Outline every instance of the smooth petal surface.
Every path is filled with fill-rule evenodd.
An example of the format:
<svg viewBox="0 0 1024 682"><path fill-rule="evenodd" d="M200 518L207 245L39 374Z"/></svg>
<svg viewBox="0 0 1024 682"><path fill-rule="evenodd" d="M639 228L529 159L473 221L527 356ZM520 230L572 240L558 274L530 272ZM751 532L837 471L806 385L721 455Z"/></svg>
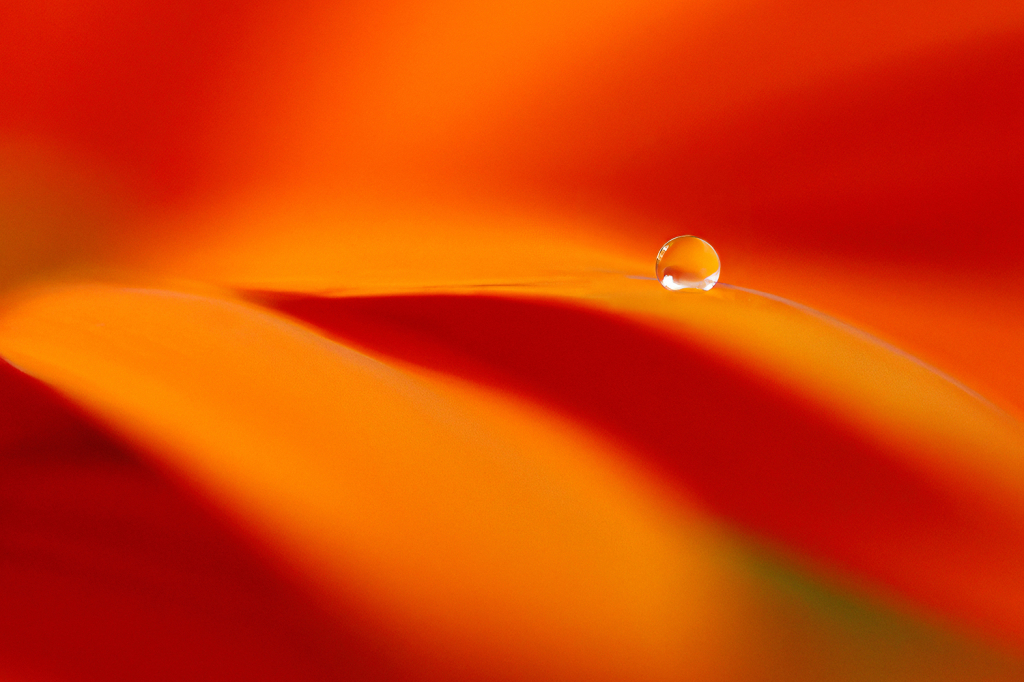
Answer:
<svg viewBox="0 0 1024 682"><path fill-rule="evenodd" d="M511 352L488 334L486 310L516 329L518 305L540 312L520 334L543 329L544 305L473 297L454 312L470 327L448 327L439 342L485 375L448 363L443 379L415 351L432 348L429 337L384 349L390 357L413 351L396 370L244 302L186 293L82 286L39 293L8 310L0 327L0 349L8 360L56 386L147 448L252 527L345 607L359 602L378 629L415 651L418 667L447 674L503 678L671 679L685 672L701 679L815 679L840 673L856 680L877 669L908 679L928 679L939 668L955 679L1016 674L1017 665L860 605L851 620L822 612L752 566L732 539L684 500L693 500L740 526L797 547L803 555L868 576L886 600L909 598L1014 645L1021 612L1014 589L1021 529L1014 485L992 506L942 476L948 466L963 472L966 464L939 459L937 486L919 461L895 463L907 444L879 448L790 397L793 388L764 387L708 353L698 324L680 335L679 322L794 324L786 316L722 296L656 301L638 290L594 293L585 305L555 310L550 331L570 342L589 331L600 332L575 350L585 359L604 347L621 369L593 377L598 382L638 369L623 351L638 350L657 368L664 352L679 352L687 378L709 399L650 411L659 400L678 397L677 385L650 374L608 384L625 392L617 404L598 390L589 401L580 397L596 385L575 374L540 380L570 356ZM1000 426L968 401L960 405L970 419L962 439L998 434ZM903 377L867 353L876 375L913 392L919 377ZM627 305L654 337L607 310ZM420 301L412 319L445 319L429 301ZM663 385L616 418L606 410ZM930 571L929 562L954 560L967 549L956 571ZM860 482L875 486L873 505L856 500ZM699 428L666 427L664 417L690 417ZM691 446L654 455L683 432ZM502 358L497 381L486 373L490 352ZM387 323L409 317L396 298ZM458 340L468 330L489 340L481 346ZM516 380L500 377L525 362L531 368ZM840 348L850 340L825 336L815 342ZM571 421L535 407L538 401L572 417ZM770 333L751 348L773 352ZM830 459L824 469L811 464L827 450ZM988 481L987 466L969 472ZM864 650L849 637L867 637ZM1000 438L1018 438L1011 426Z"/></svg>
<svg viewBox="0 0 1024 682"><path fill-rule="evenodd" d="M598 441L541 414L528 419L511 409L489 417L479 398L460 399L457 390L440 394L410 377L247 304L176 293L85 287L43 295L5 317L2 347L7 359L56 385L149 447L269 536L328 591L355 597L439 667L518 678L529 676L668 679L691 666L715 678L730 655L720 650L727 632L739 627L736 585L699 528L652 499L613 464Z"/></svg>
<svg viewBox="0 0 1024 682"><path fill-rule="evenodd" d="M227 679L262 680L387 679L392 671L362 623L322 609L319 596L307 589L272 556L165 468L140 460L137 450L110 434L56 392L5 363L0 363L0 611L0 675L3 679L87 681L121 679L221 681Z"/></svg>
<svg viewBox="0 0 1024 682"><path fill-rule="evenodd" d="M1022 566L1024 431L1016 420L920 362L847 327L798 308L736 290L717 289L707 294L671 294L652 281L609 278L586 293L558 294L555 286L541 299L536 286L525 289L526 300L472 296L421 296L375 299L283 299L280 307L370 349L507 389L518 390L618 438L721 515L860 579L867 578L957 620L966 620L1019 646L1024 600L1018 577Z"/></svg>

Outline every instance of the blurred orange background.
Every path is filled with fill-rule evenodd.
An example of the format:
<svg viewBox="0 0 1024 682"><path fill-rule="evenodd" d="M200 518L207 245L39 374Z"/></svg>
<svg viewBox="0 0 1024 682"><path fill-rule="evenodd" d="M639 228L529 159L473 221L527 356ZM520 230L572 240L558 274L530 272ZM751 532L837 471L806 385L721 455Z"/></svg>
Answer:
<svg viewBox="0 0 1024 682"><path fill-rule="evenodd" d="M699 679L1024 679L1024 6L1017 2L600 1L166 2L5 0L0 8L0 354L8 361L2 378L0 531L1 679ZM664 241L682 233L705 237L722 256L722 284L708 294L666 293L653 280L653 258Z"/></svg>

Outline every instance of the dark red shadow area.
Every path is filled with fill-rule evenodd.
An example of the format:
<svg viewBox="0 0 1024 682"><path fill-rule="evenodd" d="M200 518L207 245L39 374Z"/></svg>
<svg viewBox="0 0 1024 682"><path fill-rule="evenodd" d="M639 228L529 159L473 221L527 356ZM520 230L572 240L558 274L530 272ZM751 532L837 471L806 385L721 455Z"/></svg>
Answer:
<svg viewBox="0 0 1024 682"><path fill-rule="evenodd" d="M90 422L49 389L0 361L0 677L8 679L84 681L298 681L394 679L376 645L361 636L356 618L347 624L327 615L314 598L275 570L255 545L190 492L168 480Z"/></svg>
<svg viewBox="0 0 1024 682"><path fill-rule="evenodd" d="M627 445L650 466L725 519L811 559L812 565L836 568L860 585L871 584L900 594L955 622L967 623L1024 651L1024 526L991 507L974 491L941 485L850 431L823 406L812 404L713 355L702 347L615 316L556 303L495 297L434 295L369 298L289 298L275 302L277 309L312 324L353 346L515 392L562 412Z"/></svg>

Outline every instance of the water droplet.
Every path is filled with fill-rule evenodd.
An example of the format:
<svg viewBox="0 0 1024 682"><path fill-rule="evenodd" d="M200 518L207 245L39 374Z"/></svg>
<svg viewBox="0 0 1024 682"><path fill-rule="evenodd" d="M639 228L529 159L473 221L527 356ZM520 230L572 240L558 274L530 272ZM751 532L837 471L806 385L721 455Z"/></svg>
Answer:
<svg viewBox="0 0 1024 682"><path fill-rule="evenodd" d="M684 290L694 290L707 291L714 287L718 281L720 273L720 259L712 246L704 240L694 236L688 235L673 238L664 244L657 256L656 265L656 275L658 280L665 288L673 291Z"/></svg>

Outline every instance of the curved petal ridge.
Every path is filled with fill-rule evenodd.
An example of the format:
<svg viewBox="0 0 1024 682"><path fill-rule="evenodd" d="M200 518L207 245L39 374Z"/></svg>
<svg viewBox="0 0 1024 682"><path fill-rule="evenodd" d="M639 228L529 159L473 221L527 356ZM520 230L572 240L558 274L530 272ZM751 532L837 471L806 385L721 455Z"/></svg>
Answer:
<svg viewBox="0 0 1024 682"><path fill-rule="evenodd" d="M1018 453L1024 445L1019 426L999 411L909 359L805 313L742 293L725 291L716 296L656 294L642 299L598 295L568 300L487 295L431 295L333 299L302 297L279 300L278 307L372 353L525 395L613 437L653 469L727 519L828 566L907 597L926 607L1020 645L1024 598L1018 577L1024 569L1024 543ZM772 335L783 324L789 343L778 346ZM948 437L940 442L932 432L943 419Z"/></svg>
<svg viewBox="0 0 1024 682"><path fill-rule="evenodd" d="M356 595L388 630L417 650L420 664L468 670L470 676L612 679L672 679L685 667L705 679L719 679L734 647L724 633L740 628L744 588L708 531L629 482L595 438L539 415L528 419L506 406L496 418L486 401L451 387L441 393L408 375L250 304L177 292L82 286L43 293L6 312L0 333L3 357L55 386L155 452L276 545L329 594Z"/></svg>
<svg viewBox="0 0 1024 682"><path fill-rule="evenodd" d="M189 489L139 457L139 453L98 426L55 391L0 361L0 618L0 675L3 679L88 681L95 680L213 681L229 679L319 681L326 679L394 679L379 649L351 612L344 619L325 611L291 575L282 575L265 551Z"/></svg>
<svg viewBox="0 0 1024 682"><path fill-rule="evenodd" d="M829 679L935 679L1016 678L1020 663L860 603L833 610L822 592L738 550L732 536L670 491L681 478L658 478L629 463L637 444L599 436L638 417L630 408L597 429L582 413L568 420L507 379L497 389L454 366L444 373L415 371L409 359L381 362L264 309L236 300L184 293L91 285L38 292L6 310L0 325L0 353L73 398L187 478L266 538L329 595L356 595L381 631L390 632L417 668L449 678L634 680ZM524 306L537 339L514 333L495 346L505 372L515 371L555 335L554 358L567 359L566 347L584 359L583 370L605 363L590 381L569 361L570 382L554 362L540 362L521 372L523 382L562 381L568 391L593 389L584 410L602 410L601 376L622 388L614 361L625 347L607 343L615 330L627 339L638 331L618 316L579 307L518 301L494 308L489 297L462 297L487 308L513 331ZM719 444L718 458L700 457L690 479L707 484L695 499L711 507L757 489L727 483L734 471L744 483L742 454ZM896 490L916 493L909 507L948 515L925 529L951 527L943 492L928 489L895 466ZM748 510L778 491L787 474L805 482L827 466L803 474L784 459L762 462L766 489ZM428 337L407 326L376 338L381 343L408 333L405 343L434 353ZM748 406L758 405L757 380L739 378ZM487 358L468 346L456 352L470 365L486 365ZM457 308L467 329L479 329L480 315ZM836 523L841 519L803 519L804 529ZM976 574L992 567L973 556L965 564ZM986 625L1013 617L1011 600ZM849 533L834 543L864 547L863 539ZM385 318L401 324L401 298ZM710 359L691 346L693 367ZM832 428L810 420L811 437ZM972 531L974 516L951 520ZM992 606L970 593L960 602ZM949 581L939 580L939 595L949 597ZM642 337L639 351L658 350ZM974 623L980 609L962 609ZM869 474L889 471L875 461Z"/></svg>

